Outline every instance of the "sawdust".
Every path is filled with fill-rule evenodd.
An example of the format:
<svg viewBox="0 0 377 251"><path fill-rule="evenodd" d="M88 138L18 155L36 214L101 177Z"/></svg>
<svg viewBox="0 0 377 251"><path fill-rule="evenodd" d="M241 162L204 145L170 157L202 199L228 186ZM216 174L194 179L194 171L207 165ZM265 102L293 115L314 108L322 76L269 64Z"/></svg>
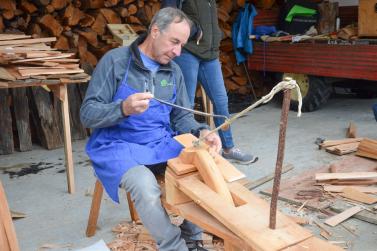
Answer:
<svg viewBox="0 0 377 251"><path fill-rule="evenodd" d="M122 222L115 226L112 230L116 235L115 239L106 245L113 251L158 251L156 243L153 239L149 234L146 228L139 222ZM203 233L203 237L205 237L204 244L204 248L210 251L224 251L224 245L222 240L208 233ZM181 216L173 215L169 215L172 223L178 226L182 223L183 219Z"/></svg>

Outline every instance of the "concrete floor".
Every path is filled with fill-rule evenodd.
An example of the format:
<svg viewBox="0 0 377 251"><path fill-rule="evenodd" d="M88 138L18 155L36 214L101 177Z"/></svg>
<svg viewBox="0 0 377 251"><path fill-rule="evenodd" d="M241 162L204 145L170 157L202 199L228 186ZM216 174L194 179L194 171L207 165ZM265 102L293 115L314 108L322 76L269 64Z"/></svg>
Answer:
<svg viewBox="0 0 377 251"><path fill-rule="evenodd" d="M0 157L0 178L5 188L11 210L25 213L28 217L14 221L19 242L22 251L35 251L43 245L48 244L59 246L69 245L69 247L56 248L52 250L72 250L90 245L102 238L107 242L113 239L111 228L121 221L130 219L126 200L123 193L120 205L114 204L108 197L103 201L99 221L99 229L95 237L85 238L85 231L91 198L88 194L94 187L94 178L84 150L85 141L78 141L73 143L75 168L76 193L72 195L67 193L66 176L64 169L64 157L62 149L47 151L36 146L32 152L18 153ZM295 168L282 177L292 176L307 169L330 163L340 157L318 150L314 142L317 137L329 139L345 138L345 130L351 120L357 124L358 136L376 138L377 123L374 119L371 107L377 100L367 99L357 99L346 96L338 96L331 99L321 110L310 113L304 113L301 118L297 118L295 112L290 112L287 132L286 145L285 163L292 163ZM280 112L280 107L276 102L258 108L236 122L232 127L235 140L238 147L259 156L259 161L253 165L245 166L238 166L250 179L254 180L273 172L276 158ZM357 236L351 234L341 227L331 228L335 234L332 240L351 241L352 245L348 250L371 251L377 251L377 226L357 220L351 219L344 224L355 227ZM289 211L292 206L280 202L279 207L284 211ZM304 210L306 217L316 217L315 213ZM318 228L310 226L308 228L318 235ZM273 183L269 182L256 190L269 187ZM30 172L30 166L34 172Z"/></svg>

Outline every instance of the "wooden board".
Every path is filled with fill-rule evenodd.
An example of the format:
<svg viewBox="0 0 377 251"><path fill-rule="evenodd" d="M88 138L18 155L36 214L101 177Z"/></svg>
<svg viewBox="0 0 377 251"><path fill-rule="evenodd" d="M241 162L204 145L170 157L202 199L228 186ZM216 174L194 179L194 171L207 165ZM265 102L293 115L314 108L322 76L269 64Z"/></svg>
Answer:
<svg viewBox="0 0 377 251"><path fill-rule="evenodd" d="M246 177L244 174L232 165L219 154L214 152L214 159L217 166L222 174L224 178L228 182L232 182ZM178 175L191 172L197 169L190 165L182 165L180 160L173 159L168 161L168 166L171 160L172 168L176 173ZM190 148L193 147L193 142L198 139L191 134L182 134L173 138L176 140L186 148Z"/></svg>
<svg viewBox="0 0 377 251"><path fill-rule="evenodd" d="M358 17L358 35L361 36L370 36L377 37L377 14L375 10L377 2L376 0L359 0Z"/></svg>
<svg viewBox="0 0 377 251"><path fill-rule="evenodd" d="M362 210L364 210L359 206L355 206L346 210L339 214L329 218L324 223L333 227L344 221Z"/></svg>
<svg viewBox="0 0 377 251"><path fill-rule="evenodd" d="M235 182L228 185L233 196L239 196L234 199L238 201L236 208L222 199L214 192L196 178L192 176L188 176L177 181L181 190L194 200L198 205L202 207L232 231L256 250L280 250L298 243L312 236L307 230L303 229L297 225L286 216L278 212L277 215L277 227L274 231L268 227L269 206L267 202L258 197L241 185Z"/></svg>
<svg viewBox="0 0 377 251"><path fill-rule="evenodd" d="M317 181L332 180L354 180L369 179L373 179L377 178L377 172L352 172L342 173L339 172L335 173L316 173L315 178Z"/></svg>
<svg viewBox="0 0 377 251"><path fill-rule="evenodd" d="M350 187L347 187L343 189L341 194L340 195L346 198L363 203L368 204L373 204L377 202L377 197L373 197L370 195L366 195L368 194L359 191Z"/></svg>
<svg viewBox="0 0 377 251"><path fill-rule="evenodd" d="M19 248L15 230L12 220L4 190L1 181L0 183L0 245L2 251L17 251L21 250Z"/></svg>
<svg viewBox="0 0 377 251"><path fill-rule="evenodd" d="M338 185L340 186L334 185L323 185L324 191L326 191L334 193L341 193L344 188L349 187L364 193L377 193L377 187L375 186L344 186Z"/></svg>

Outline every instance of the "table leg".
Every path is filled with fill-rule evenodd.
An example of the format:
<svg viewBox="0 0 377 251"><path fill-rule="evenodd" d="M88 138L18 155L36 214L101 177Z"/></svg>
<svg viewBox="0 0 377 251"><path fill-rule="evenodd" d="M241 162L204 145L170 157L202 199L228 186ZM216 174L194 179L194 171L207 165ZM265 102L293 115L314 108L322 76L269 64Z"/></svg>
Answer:
<svg viewBox="0 0 377 251"><path fill-rule="evenodd" d="M73 163L72 150L71 135L70 126L69 109L68 98L67 89L67 85L63 84L61 85L60 86L60 92L62 104L63 123L64 135L64 148L65 152L66 168L68 187L68 192L72 194L75 192L74 176Z"/></svg>

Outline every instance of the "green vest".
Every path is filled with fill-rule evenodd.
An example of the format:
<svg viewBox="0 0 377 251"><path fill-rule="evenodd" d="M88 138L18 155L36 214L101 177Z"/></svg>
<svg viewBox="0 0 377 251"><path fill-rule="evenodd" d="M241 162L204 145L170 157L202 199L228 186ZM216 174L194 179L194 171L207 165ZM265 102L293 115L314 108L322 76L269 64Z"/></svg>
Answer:
<svg viewBox="0 0 377 251"><path fill-rule="evenodd" d="M195 39L190 39L184 48L196 56L202 59L207 60L212 60L219 57L219 48L220 44L223 34L219 27L218 23L217 8L215 0L184 0L182 6L182 11L197 25L202 29L203 33L202 39L200 40L198 46Z"/></svg>

